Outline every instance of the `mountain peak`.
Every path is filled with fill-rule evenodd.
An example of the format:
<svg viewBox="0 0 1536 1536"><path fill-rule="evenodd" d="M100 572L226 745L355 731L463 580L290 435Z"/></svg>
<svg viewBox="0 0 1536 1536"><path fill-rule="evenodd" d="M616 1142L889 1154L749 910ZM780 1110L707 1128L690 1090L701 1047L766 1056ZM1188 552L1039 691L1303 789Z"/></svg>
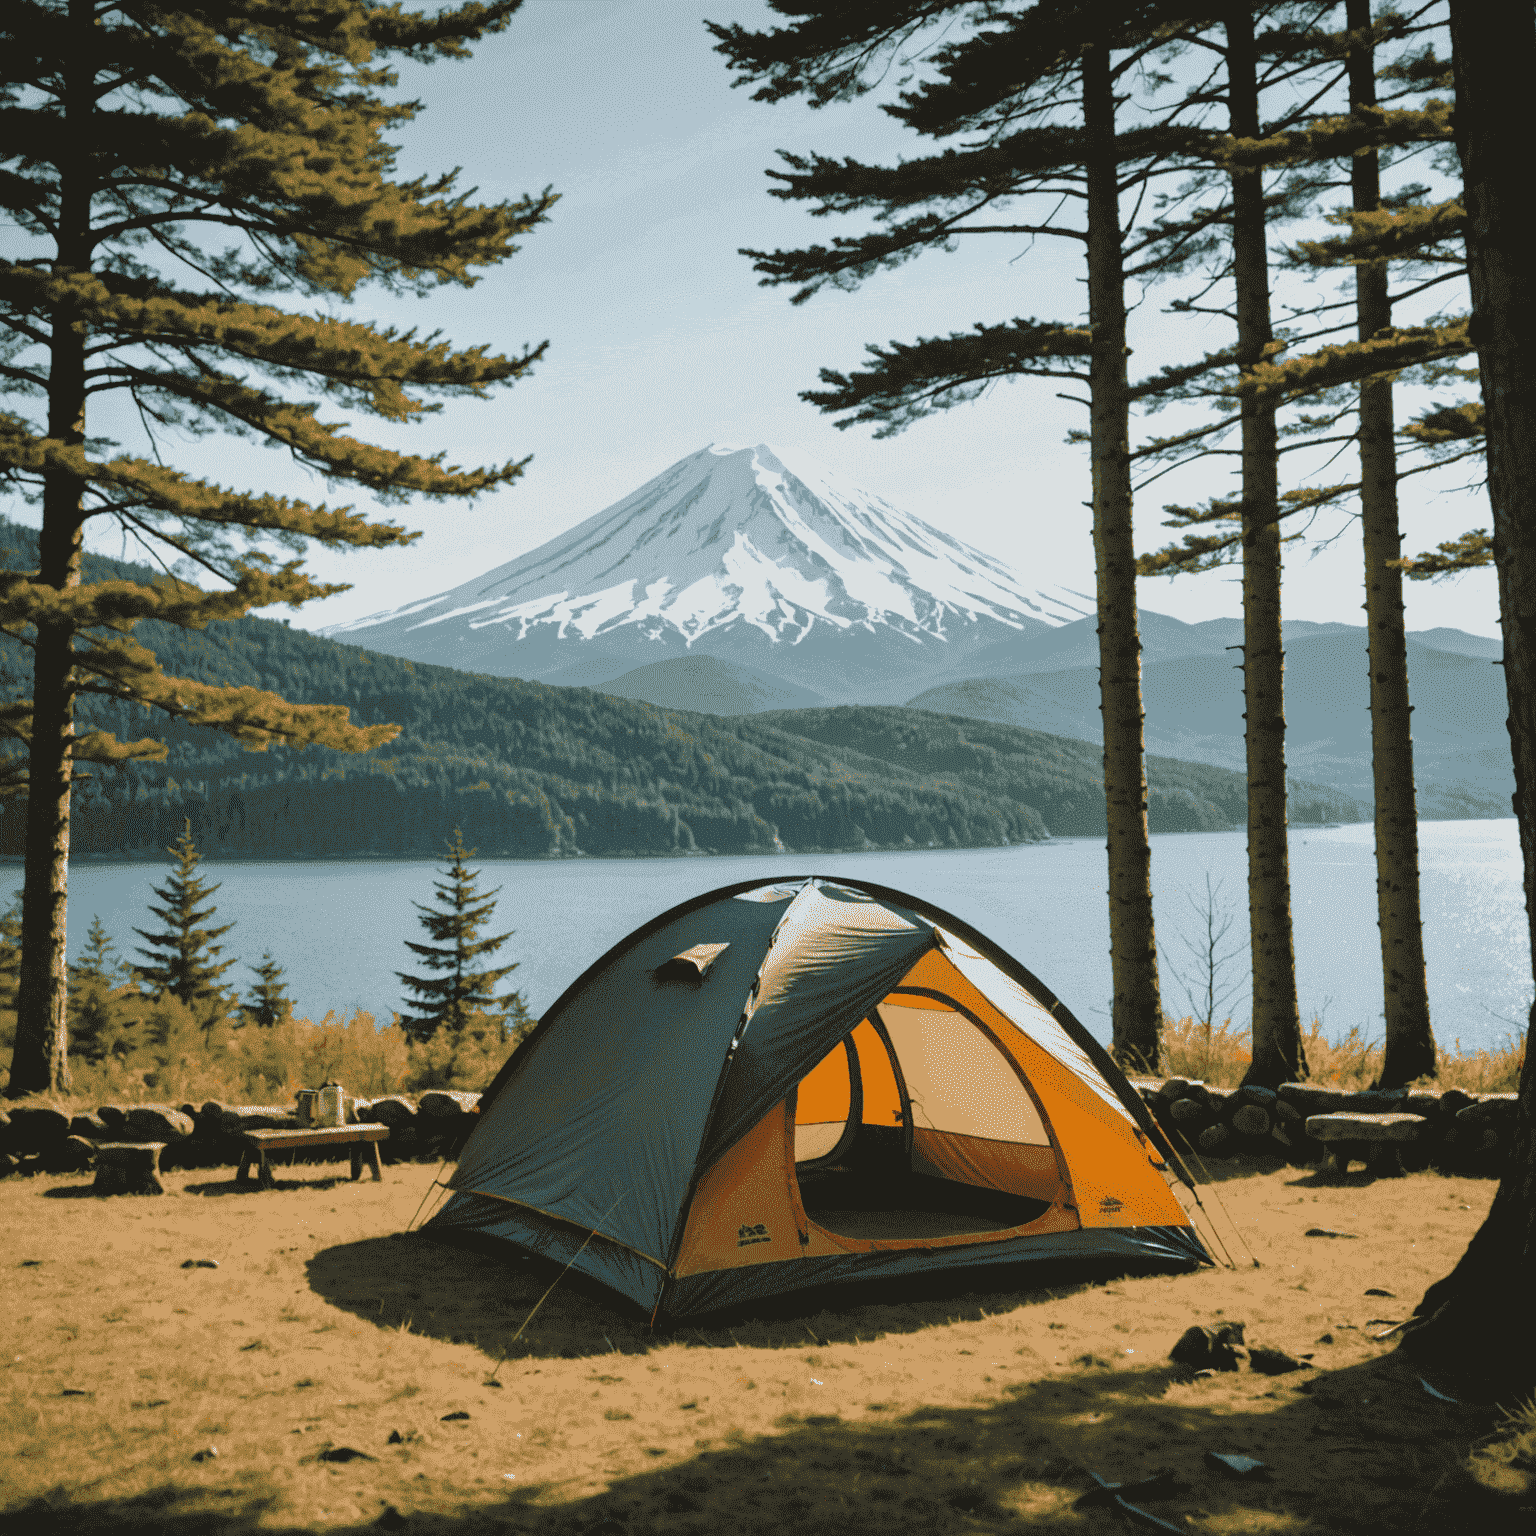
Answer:
<svg viewBox="0 0 1536 1536"><path fill-rule="evenodd" d="M489 672L539 678L595 668L608 676L675 655L709 652L826 690L824 672L838 650L858 668L878 650L898 666L927 653L917 670L953 665L982 628L989 642L1010 632L1036 631L1081 617L1078 597L1032 590L1003 562L861 488L794 449L712 443L674 464L614 504L545 544L450 591L326 631L389 652ZM815 654L818 680L802 675Z"/></svg>

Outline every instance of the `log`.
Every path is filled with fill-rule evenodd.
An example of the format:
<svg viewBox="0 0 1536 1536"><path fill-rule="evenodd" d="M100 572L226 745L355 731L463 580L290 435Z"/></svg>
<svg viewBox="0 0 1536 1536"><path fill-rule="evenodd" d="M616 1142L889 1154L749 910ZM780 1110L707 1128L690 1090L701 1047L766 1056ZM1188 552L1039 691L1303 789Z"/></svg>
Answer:
<svg viewBox="0 0 1536 1536"><path fill-rule="evenodd" d="M84 1136L72 1133L62 1141L44 1151L41 1160L44 1171L57 1174L80 1172L89 1169L94 1163L96 1143Z"/></svg>
<svg viewBox="0 0 1536 1536"><path fill-rule="evenodd" d="M191 1116L166 1105L151 1104L133 1106L128 1110L125 1132L118 1139L168 1142L181 1140L192 1135L196 1125Z"/></svg>
<svg viewBox="0 0 1536 1536"><path fill-rule="evenodd" d="M9 1124L6 1130L6 1149L14 1153L40 1153L57 1145L70 1134L71 1117L60 1110L48 1106L16 1105L9 1109Z"/></svg>
<svg viewBox="0 0 1536 1536"><path fill-rule="evenodd" d="M475 1093L441 1090L433 1090L422 1095L419 1102L419 1113L437 1118L451 1118L477 1112L481 1095Z"/></svg>
<svg viewBox="0 0 1536 1536"><path fill-rule="evenodd" d="M387 1124L393 1131L410 1126L415 1122L417 1110L416 1100L398 1095L391 1095L373 1101L369 1113L371 1122Z"/></svg>
<svg viewBox="0 0 1536 1536"><path fill-rule="evenodd" d="M1253 1137L1262 1137L1269 1134L1271 1127L1270 1115L1266 1109L1254 1103L1243 1103L1237 1109L1232 1118L1232 1128L1242 1135Z"/></svg>

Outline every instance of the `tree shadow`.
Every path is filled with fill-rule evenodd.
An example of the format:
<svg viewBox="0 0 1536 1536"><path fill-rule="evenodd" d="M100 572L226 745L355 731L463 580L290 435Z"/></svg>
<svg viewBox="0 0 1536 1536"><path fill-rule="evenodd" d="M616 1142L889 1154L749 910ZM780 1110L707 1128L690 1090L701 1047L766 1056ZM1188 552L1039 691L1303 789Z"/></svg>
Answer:
<svg viewBox="0 0 1536 1536"><path fill-rule="evenodd" d="M1193 1523L1226 1530L1390 1531L1429 1536L1525 1536L1531 1511L1478 1485L1462 1468L1467 1447L1488 1428L1490 1412L1431 1398L1406 1360L1391 1355L1309 1378L1306 1390L1283 1381L1258 1401L1215 1394L1202 1403L1199 1382L1172 1387L1166 1367L1091 1368L1022 1383L976 1406L921 1408L887 1419L874 1404L858 1419L785 1413L770 1433L749 1437L728 1427L680 1458L654 1446L655 1464L612 1479L602 1491L561 1501L560 1486L535 1482L506 1493L413 1509L403 1465L383 1478L363 1463L344 1472L357 1499L397 1500L402 1511L327 1529L344 1536L381 1529L430 1536L531 1533L547 1536L710 1536L721 1530L768 1536L789 1525L808 1534L887 1536L893 1525L937 1534L999 1527L1106 1533L1126 1528L1114 1509L1074 1510L1075 1500L1094 1486L1090 1472L1119 1483L1170 1470L1178 1491L1143 1505L1176 1526ZM15 1513L34 1529L71 1536L105 1532L173 1536L298 1536L299 1527L272 1519L281 1469L274 1469L238 1489L163 1487L135 1498L77 1500L62 1490ZM1204 1459L1212 1451L1253 1456L1268 1469L1259 1479L1238 1479Z"/></svg>
<svg viewBox="0 0 1536 1536"><path fill-rule="evenodd" d="M507 1358L565 1358L644 1353L666 1335L717 1347L796 1348L867 1340L881 1334L915 1333L944 1322L977 1320L1028 1304L1050 1302L1148 1270L1146 1266L1062 1263L1003 1266L813 1290L733 1312L717 1312L653 1332L646 1314L580 1272L500 1243L416 1232L392 1234L326 1248L307 1260L307 1277L317 1296L371 1324L478 1347L492 1362Z"/></svg>

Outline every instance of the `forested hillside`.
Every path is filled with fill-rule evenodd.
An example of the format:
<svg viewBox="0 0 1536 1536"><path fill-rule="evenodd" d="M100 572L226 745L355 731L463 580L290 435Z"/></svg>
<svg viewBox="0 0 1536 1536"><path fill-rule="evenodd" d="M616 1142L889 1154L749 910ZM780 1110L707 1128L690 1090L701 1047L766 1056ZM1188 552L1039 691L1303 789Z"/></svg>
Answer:
<svg viewBox="0 0 1536 1536"><path fill-rule="evenodd" d="M817 710L729 719L662 709L593 692L462 673L345 646L277 622L249 618L192 632L146 622L134 630L170 674L271 689L296 702L346 704L357 723L396 722L402 729L395 741L362 757L317 748L249 753L227 737L110 701L82 698L79 724L131 739L154 733L170 745L167 761L98 771L79 787L71 842L76 855L159 855L190 816L198 846L210 855L278 858L438 855L454 825L483 856L525 857L1000 845L1103 830L1098 748L1041 734L895 708ZM1152 829L1186 830L1239 824L1244 797L1240 776L1196 765L1153 761ZM34 560L31 531L0 522L3 563L24 568ZM28 691L23 646L4 639L0 651L7 694ZM22 801L15 797L0 807L0 855L21 849ZM152 577L146 569L88 556L87 580ZM1355 807L1341 798L1318 812L1328 820L1353 816Z"/></svg>

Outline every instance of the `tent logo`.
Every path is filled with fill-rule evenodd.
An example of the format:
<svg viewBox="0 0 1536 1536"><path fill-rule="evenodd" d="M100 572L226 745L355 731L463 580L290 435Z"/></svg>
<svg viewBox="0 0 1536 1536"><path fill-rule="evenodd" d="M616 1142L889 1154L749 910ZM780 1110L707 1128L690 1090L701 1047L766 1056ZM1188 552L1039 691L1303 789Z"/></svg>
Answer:
<svg viewBox="0 0 1536 1536"><path fill-rule="evenodd" d="M1110 1195L1101 1199L1099 1208L1101 1213L1116 1213L1124 1209L1123 1204L1116 1196Z"/></svg>
<svg viewBox="0 0 1536 1536"><path fill-rule="evenodd" d="M738 1232L738 1248L742 1248L750 1245L770 1242L771 1238L766 1225L762 1224L742 1225Z"/></svg>

